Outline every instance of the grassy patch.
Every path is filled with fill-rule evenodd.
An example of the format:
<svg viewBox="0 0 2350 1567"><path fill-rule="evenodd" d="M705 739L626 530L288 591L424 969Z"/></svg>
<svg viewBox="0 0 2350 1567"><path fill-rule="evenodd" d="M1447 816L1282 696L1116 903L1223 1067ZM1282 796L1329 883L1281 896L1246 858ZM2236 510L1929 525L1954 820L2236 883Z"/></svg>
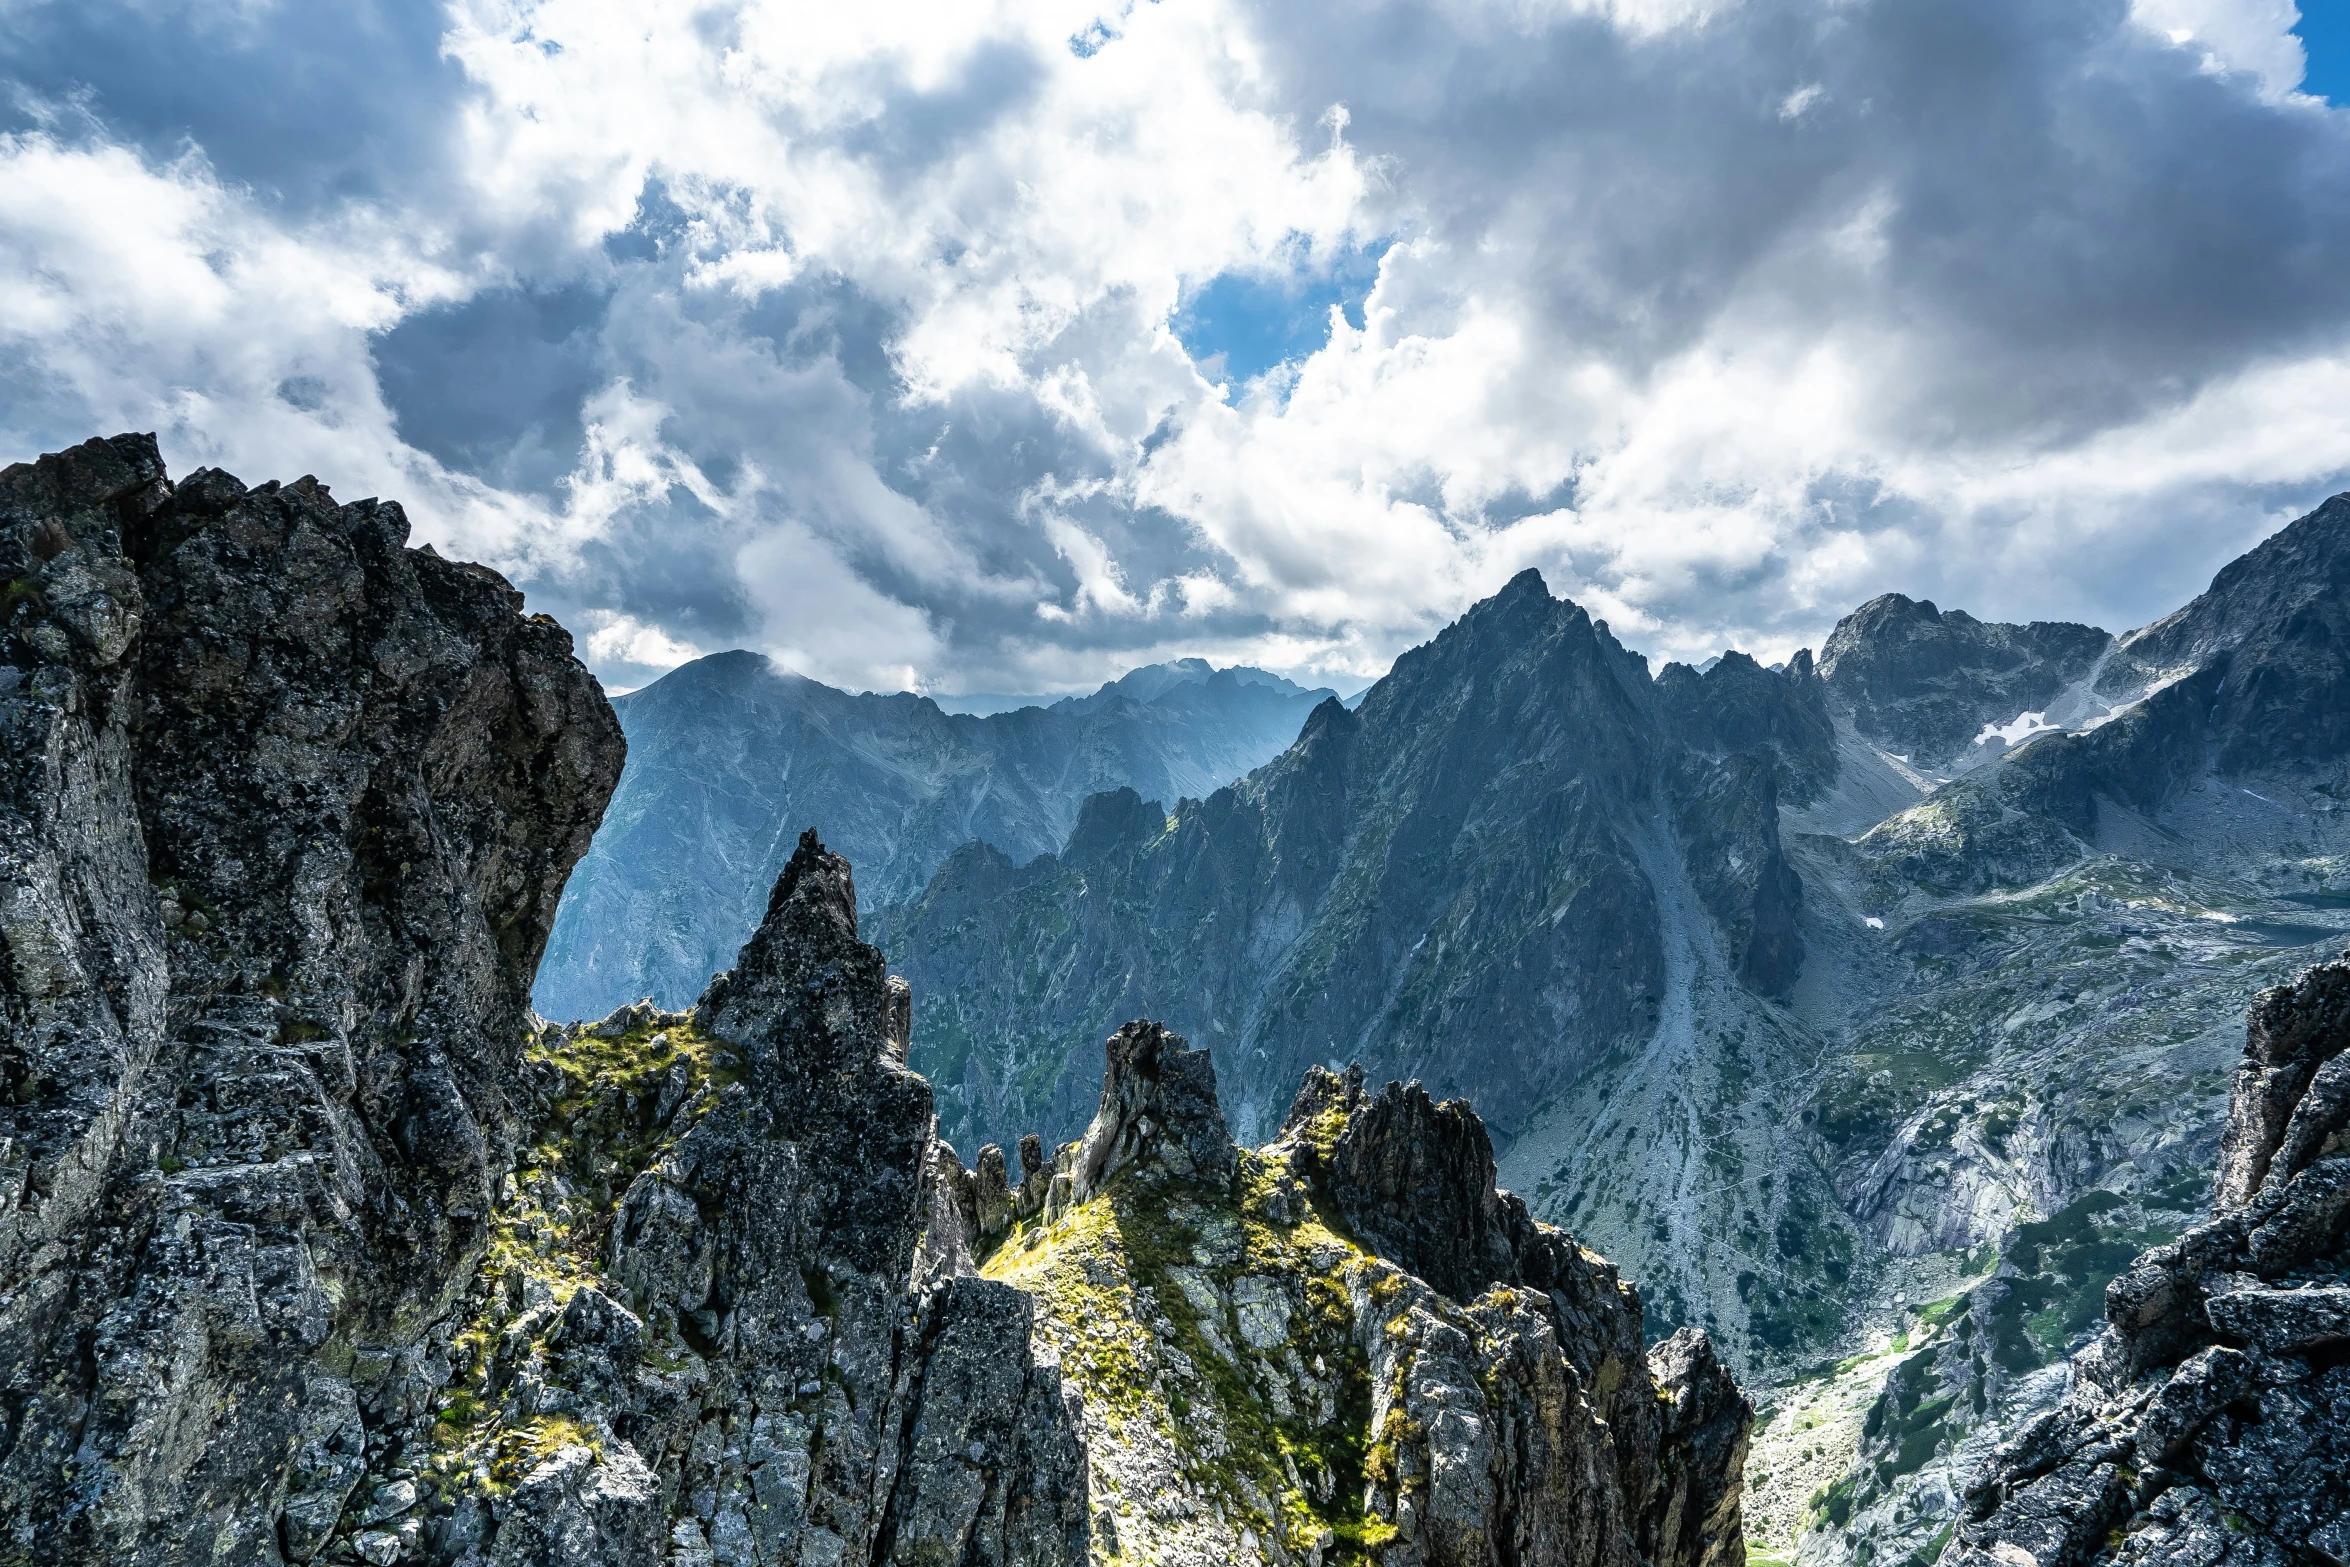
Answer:
<svg viewBox="0 0 2350 1567"><path fill-rule="evenodd" d="M1247 1153L1233 1193L1178 1182L1125 1180L1049 1225L1034 1224L1012 1235L985 1261L982 1272L1034 1295L1043 1325L1061 1350L1062 1367L1120 1444L1131 1449L1164 1444L1186 1482L1238 1531L1244 1523L1302 1553L1327 1530L1329 1563L1362 1560L1394 1539L1395 1527L1363 1504L1370 1483L1393 1492L1410 1433L1399 1409L1373 1430L1374 1391L1369 1362L1355 1341L1355 1312L1346 1282L1352 1269L1378 1266L1300 1195L1285 1159ZM1241 1301L1252 1280L1272 1281L1288 1317L1285 1342L1251 1344ZM1300 1138L1310 1149L1335 1139L1344 1115L1337 1111Z"/></svg>
<svg viewBox="0 0 2350 1567"><path fill-rule="evenodd" d="M733 1080L737 1068L730 1047L673 1016L607 1037L550 1028L526 1048L527 1059L558 1074L553 1112L517 1161L508 1196L492 1218L476 1316L450 1344L455 1376L439 1397L431 1433L432 1455L418 1478L442 1492L473 1491L495 1498L506 1495L531 1468L568 1444L599 1450L595 1434L571 1418L522 1416L505 1405L501 1375L538 1357L561 1308L581 1287L604 1284L600 1266L616 1207L629 1186L710 1103L713 1090Z"/></svg>

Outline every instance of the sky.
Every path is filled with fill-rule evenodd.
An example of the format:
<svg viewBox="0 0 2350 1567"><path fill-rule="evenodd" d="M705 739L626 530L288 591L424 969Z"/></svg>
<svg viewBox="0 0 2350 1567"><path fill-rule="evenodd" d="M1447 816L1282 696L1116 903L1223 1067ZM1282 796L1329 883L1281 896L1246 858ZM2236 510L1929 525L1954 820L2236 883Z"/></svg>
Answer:
<svg viewBox="0 0 2350 1567"><path fill-rule="evenodd" d="M421 541L504 570L615 690L734 646L848 688L1055 693L1178 655L1358 683L1528 565L1654 659L1791 654L1869 596L1896 590L1985 617L2140 625L2185 602L2232 556L2350 482L2350 106L2350 0L1910 0L914 0L849 7L748 1L0 0L0 461L127 429L156 431L175 474L203 465L401 500Z"/></svg>

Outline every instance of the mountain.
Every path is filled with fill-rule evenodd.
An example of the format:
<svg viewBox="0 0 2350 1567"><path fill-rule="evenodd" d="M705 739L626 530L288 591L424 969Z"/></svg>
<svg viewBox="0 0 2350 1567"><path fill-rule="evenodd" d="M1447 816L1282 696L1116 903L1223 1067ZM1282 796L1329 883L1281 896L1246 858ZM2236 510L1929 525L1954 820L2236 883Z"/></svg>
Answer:
<svg viewBox="0 0 2350 1567"><path fill-rule="evenodd" d="M1960 611L1939 612L1933 604L1887 593L1840 621L1822 648L1818 673L1860 736L1922 775L1946 778L1995 757L2031 734L2066 725L2065 694L2100 668L2115 639L2098 628L2067 623L1985 624Z"/></svg>
<svg viewBox="0 0 2350 1567"><path fill-rule="evenodd" d="M1217 670L1196 659L1138 669L1088 696L981 717L947 713L923 696L851 694L775 668L760 655L735 651L698 660L613 703L629 742L629 760L606 820L569 886L534 994L538 1010L553 1017L595 1016L644 996L670 1007L686 1005L756 925L767 889L801 829L815 823L861 867L860 897L868 907L913 895L958 844L980 839L1023 861L1059 848L1076 822L1079 803L1092 792L1128 785L1162 798L1205 795L1279 753L1322 697L1258 669Z"/></svg>
<svg viewBox="0 0 2350 1567"><path fill-rule="evenodd" d="M1081 1046L1121 1015L1160 1015L1214 1052L1238 1127L1269 1131L1285 1076L1345 1059L1477 1099L1495 1133L1501 1181L1643 1279L1653 1332L1698 1323L1764 1392L1746 1499L1757 1545L1823 1564L1931 1557L1954 1526L1965 1474L2061 1394L2068 1354L2095 1331L2103 1287L2139 1249L2199 1222L2249 1002L2338 944L2350 923L2350 743L2350 496L2271 536L2175 615L2120 637L2084 625L1997 625L1895 596L1873 600L1777 674L1735 655L1705 670L1647 667L1529 575L1399 662L1353 714L1325 703L1288 752L1224 791L1167 809L1134 793L1090 800L1058 854L1024 865L966 844L915 899L879 914L875 936L916 984L922 1054L952 1136L1004 1143L1028 1126L1063 1137L1083 1119ZM1926 1370L1965 1334L1968 1381L1940 1388Z"/></svg>
<svg viewBox="0 0 2350 1567"><path fill-rule="evenodd" d="M1052 710L1083 715L1123 699L1145 704L1158 703L1175 694L1188 701L1200 693L1189 689L1209 686L1222 674L1241 686L1260 687L1285 697L1315 699L1335 694L1325 690L1309 691L1277 675L1248 666L1234 666L1221 672L1200 658L1188 658L1138 668L1086 695L1065 697L1048 705Z"/></svg>
<svg viewBox="0 0 2350 1567"><path fill-rule="evenodd" d="M491 572L409 548L399 507L201 470L172 485L151 437L120 436L0 471L0 886L0 1066L1 1561L136 1567L661 1567L1072 1567L1095 1561L1392 1567L1739 1567L1749 1403L1698 1331L1646 1346L1640 1295L1612 1266L1496 1188L1489 1136L1468 1105L1316 1070L1267 1147L1234 1145L1210 1057L1148 1020L1110 1036L1095 1118L1050 1157L1025 1145L1016 1193L999 1150L971 1171L937 1135L932 1088L909 1067L910 993L863 940L849 863L803 832L740 951L688 1012L633 1005L592 1024L546 1025L525 1004L562 888L622 770L620 726L562 630Z"/></svg>
<svg viewBox="0 0 2350 1567"><path fill-rule="evenodd" d="M1089 800L1061 854L1020 866L983 843L959 849L917 901L878 913L875 937L903 966L921 999L925 1069L938 1085L947 1136L1007 1144L1026 1128L1059 1139L1084 1121L1083 1056L1106 1016L1165 1015L1214 1051L1243 1140L1269 1134L1305 1066L1350 1061L1478 1102L1502 1139L1522 1142L1603 1062L1688 1050L1700 1029L1730 1029L1748 1063L1707 1110L1722 1155L1793 1164L1754 1208L1753 1223L1821 1231L1824 1256L1851 1250L1833 1226L1833 1197L1804 1160L1778 1160L1793 1102L1767 1086L1788 1076L1798 1043L1779 1006L1801 969L1800 889L1781 851L1779 801L1812 799L1834 766L1834 733L1808 657L1777 674L1735 654L1704 674L1674 665L1652 679L1643 661L1528 571L1428 645L1404 655L1355 712L1325 701L1289 752L1237 785L1168 812L1128 791ZM1651 1297L1664 1321L1693 1320L1693 1291L1735 1291L1735 1273L1659 1277Z"/></svg>

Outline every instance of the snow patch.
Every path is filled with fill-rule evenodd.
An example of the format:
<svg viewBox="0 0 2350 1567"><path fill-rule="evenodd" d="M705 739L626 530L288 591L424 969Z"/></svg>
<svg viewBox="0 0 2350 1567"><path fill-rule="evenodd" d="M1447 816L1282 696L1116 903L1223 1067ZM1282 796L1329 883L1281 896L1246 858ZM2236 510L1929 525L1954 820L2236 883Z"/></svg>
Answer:
<svg viewBox="0 0 2350 1567"><path fill-rule="evenodd" d="M1986 723L1972 742L1973 747L1982 747L1994 740L2001 742L2003 748L2011 748L2029 736L2061 727L2047 720L2046 710L2022 713L2004 725Z"/></svg>

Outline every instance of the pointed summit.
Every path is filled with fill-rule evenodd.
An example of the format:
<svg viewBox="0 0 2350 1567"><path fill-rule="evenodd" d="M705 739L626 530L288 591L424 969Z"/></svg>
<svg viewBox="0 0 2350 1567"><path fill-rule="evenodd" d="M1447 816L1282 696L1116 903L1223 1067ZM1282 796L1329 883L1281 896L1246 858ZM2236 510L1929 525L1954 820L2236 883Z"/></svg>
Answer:
<svg viewBox="0 0 2350 1567"><path fill-rule="evenodd" d="M1123 1169L1150 1163L1172 1175L1214 1183L1230 1180L1239 1160L1218 1100L1214 1067L1208 1051L1191 1049L1183 1037L1150 1020L1136 1020L1120 1028L1106 1043L1106 1068L1099 1111L1080 1145L1073 1174L1072 1202L1083 1202Z"/></svg>
<svg viewBox="0 0 2350 1567"><path fill-rule="evenodd" d="M874 1088L866 1079L902 1077L905 998L892 990L882 952L858 938L853 881L848 861L828 850L809 828L774 886L765 919L740 952L733 968L712 978L695 1012L701 1027L739 1046L781 1126L794 1124L835 1099Z"/></svg>

